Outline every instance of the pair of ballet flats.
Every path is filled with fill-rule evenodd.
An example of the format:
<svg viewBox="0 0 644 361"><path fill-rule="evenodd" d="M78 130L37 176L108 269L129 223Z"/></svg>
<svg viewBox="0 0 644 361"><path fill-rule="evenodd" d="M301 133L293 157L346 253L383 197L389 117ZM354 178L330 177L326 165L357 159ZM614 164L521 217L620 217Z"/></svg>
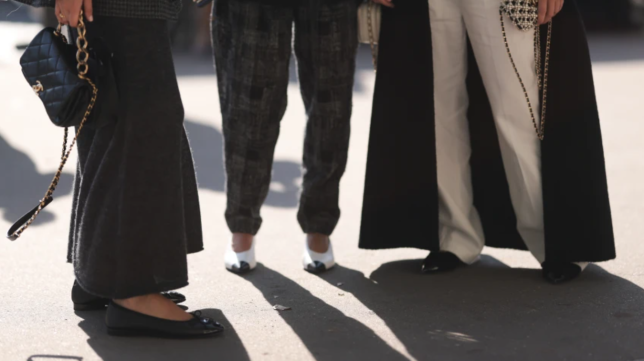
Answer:
<svg viewBox="0 0 644 361"><path fill-rule="evenodd" d="M213 319L203 316L199 310L191 313L192 319L185 321L176 321L158 318L140 313L121 306L108 299L95 296L82 289L76 281L72 289L72 299L75 311L90 311L107 310L105 320L108 335L118 336L155 337L184 339L210 337L218 334L224 331L224 327ZM166 292L161 294L178 305L186 301L185 295L174 292Z"/></svg>

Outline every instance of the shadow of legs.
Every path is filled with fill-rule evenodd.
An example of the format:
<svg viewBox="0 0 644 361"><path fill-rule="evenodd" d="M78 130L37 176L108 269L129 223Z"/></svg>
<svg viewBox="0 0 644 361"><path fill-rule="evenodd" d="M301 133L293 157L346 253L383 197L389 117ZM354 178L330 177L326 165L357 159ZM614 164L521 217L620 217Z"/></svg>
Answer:
<svg viewBox="0 0 644 361"><path fill-rule="evenodd" d="M44 195L55 174L42 174L38 172L35 164L28 155L12 147L5 139L0 136L0 162L3 168L0 174L0 209L4 210L4 219L10 222L14 222L28 211L35 207ZM63 173L56 191L54 197L60 197L71 193L73 181L73 176L68 173ZM55 220L54 214L45 210L40 214L34 226ZM57 165L51 163L52 167Z"/></svg>
<svg viewBox="0 0 644 361"><path fill-rule="evenodd" d="M275 271L260 264L254 272L243 277L261 291L267 302L271 305L278 303L292 308L291 311L280 312L281 316L302 341L316 360L326 361L347 360L406 360L406 358L390 347L370 329L358 321L345 315L340 311L316 297L293 281Z"/></svg>
<svg viewBox="0 0 644 361"><path fill-rule="evenodd" d="M78 325L89 335L88 343L100 358L105 361L166 361L207 360L213 359L222 360L250 360L242 342L234 329L220 310L214 309L203 309L203 316L212 318L220 322L227 330L220 336L205 339L183 340L147 338L129 338L108 336L105 329L104 319L105 315L104 311L92 312L77 312L78 316L84 319Z"/></svg>
<svg viewBox="0 0 644 361"><path fill-rule="evenodd" d="M421 260L392 262L383 265L368 278L360 272L342 266L320 277L335 286L342 281L340 289L351 293L384 321L417 360L536 360L631 360L644 357L644 345L638 340L644 329L642 322L644 298L644 290L629 281L610 274L597 265L590 265L580 279L565 285L555 286L544 283L540 276L540 270L512 269L492 257L484 256L479 264L450 273L435 275L422 275L417 271Z"/></svg>

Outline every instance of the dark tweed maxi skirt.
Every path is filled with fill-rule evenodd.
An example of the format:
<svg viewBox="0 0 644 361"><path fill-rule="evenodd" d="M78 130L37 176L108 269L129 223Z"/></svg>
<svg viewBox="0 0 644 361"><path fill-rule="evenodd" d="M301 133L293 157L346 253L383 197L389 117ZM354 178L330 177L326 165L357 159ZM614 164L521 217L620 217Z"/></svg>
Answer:
<svg viewBox="0 0 644 361"><path fill-rule="evenodd" d="M77 281L87 291L98 296L113 298L124 298L176 289L188 285L187 254L202 250L202 235L197 185L190 147L183 125L184 114L173 63L165 20L149 20L108 17L96 17L87 32L91 43L93 38L102 37L113 54L113 65L118 93L118 107L98 109L91 126L83 130L78 141L79 164L76 177L69 243L68 261L73 262Z"/></svg>

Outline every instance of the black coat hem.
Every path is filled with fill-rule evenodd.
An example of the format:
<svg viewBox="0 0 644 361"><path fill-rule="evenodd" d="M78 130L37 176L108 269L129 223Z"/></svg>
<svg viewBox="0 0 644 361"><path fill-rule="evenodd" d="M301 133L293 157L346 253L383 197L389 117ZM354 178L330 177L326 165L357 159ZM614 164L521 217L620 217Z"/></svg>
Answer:
<svg viewBox="0 0 644 361"><path fill-rule="evenodd" d="M126 291L110 292L99 291L92 286L88 286L81 278L77 272L76 275L76 280L80 287L88 293L98 297L113 299L123 299L171 291L186 287L189 283L186 275L184 280L178 281L159 283L153 286L148 286Z"/></svg>

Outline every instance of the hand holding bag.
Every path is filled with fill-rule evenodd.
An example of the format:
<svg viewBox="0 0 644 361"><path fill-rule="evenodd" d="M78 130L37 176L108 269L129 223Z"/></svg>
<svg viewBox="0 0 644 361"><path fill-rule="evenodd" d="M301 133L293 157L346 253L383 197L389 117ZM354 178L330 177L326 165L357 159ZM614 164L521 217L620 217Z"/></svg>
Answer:
<svg viewBox="0 0 644 361"><path fill-rule="evenodd" d="M98 73L90 74L90 63L95 68L97 63L96 59L91 58L86 37L86 30L81 9L78 28L78 38L75 46L68 44L67 40L62 33L60 24L57 29L47 28L41 31L28 46L20 60L24 76L45 106L48 116L54 125L65 128L63 147L60 165L45 195L38 205L14 224L8 231L7 238L13 241L19 238L22 234L33 222L41 211L53 201L53 194L57 186L64 167L82 129L88 120L97 100L98 89L91 77L96 77ZM67 150L68 127L77 127L77 133Z"/></svg>

